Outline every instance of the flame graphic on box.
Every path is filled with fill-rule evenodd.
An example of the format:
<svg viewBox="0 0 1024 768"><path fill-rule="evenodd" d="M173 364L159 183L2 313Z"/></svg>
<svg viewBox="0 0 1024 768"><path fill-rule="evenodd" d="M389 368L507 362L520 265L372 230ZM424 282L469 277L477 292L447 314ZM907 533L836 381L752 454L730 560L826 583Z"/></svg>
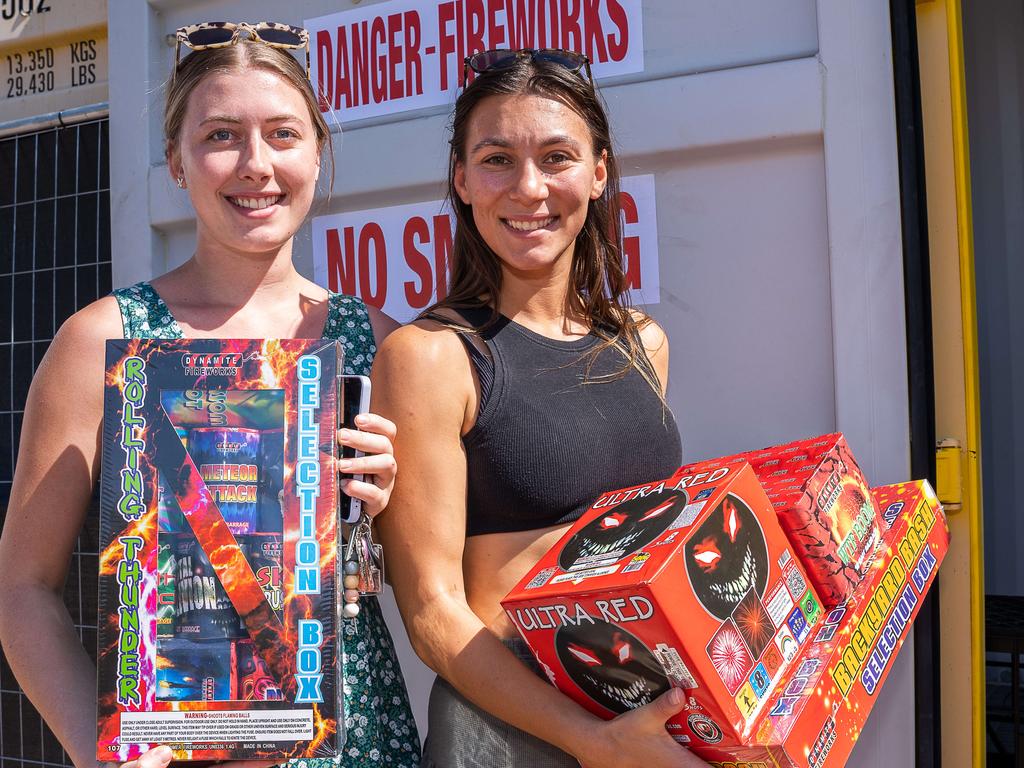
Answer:
<svg viewBox="0 0 1024 768"><path fill-rule="evenodd" d="M158 417L136 432L149 446L160 443L161 469L171 479L180 508L192 527L224 588L249 631L252 641L276 679L285 681L281 687L287 700L295 697L294 658L299 644L296 629L299 619L313 617L318 610L312 596L295 594L294 555L298 533L296 525L285 525L282 590L285 608L283 623L268 605L264 594L168 417L161 409ZM157 702L151 681L155 682L157 589L155 578L142 578L138 613L140 625L139 667L141 706L129 708L121 705L113 692L102 694L97 704L101 722L98 743L112 746L107 759L124 761L138 756L145 749L137 744L118 747L118 711L190 711L238 706L238 702ZM240 355L238 375L230 379L230 389L281 389L285 395L284 434L297 424L297 382L294 372L298 359L312 352L308 344L277 340L236 340L217 341L220 353ZM137 520L130 523L100 552L100 580L114 578L125 550L119 538L138 535L145 543L137 555L144 572L151 575L157 571L157 467L146 458L140 464L146 490L146 512ZM105 385L123 395L126 384L123 372L126 359L137 356L148 364L156 355L175 350L182 351L188 341L127 340L122 357L106 369ZM337 553L334 515L317 515L321 573L333 574ZM291 754L312 754L337 731L337 719L325 715L320 706L313 704L313 737L308 744L298 744ZM292 485L295 447L287 440L283 474L285 520L298 520L298 501ZM98 652L98 661L117 653L118 616L114 613L105 618L106 636L115 638ZM231 757L227 751L202 750L203 758L220 759ZM331 646L336 638L334 628L326 627L322 648ZM211 377L195 377L193 387L202 387ZM192 750L177 750L176 758L191 758Z"/></svg>

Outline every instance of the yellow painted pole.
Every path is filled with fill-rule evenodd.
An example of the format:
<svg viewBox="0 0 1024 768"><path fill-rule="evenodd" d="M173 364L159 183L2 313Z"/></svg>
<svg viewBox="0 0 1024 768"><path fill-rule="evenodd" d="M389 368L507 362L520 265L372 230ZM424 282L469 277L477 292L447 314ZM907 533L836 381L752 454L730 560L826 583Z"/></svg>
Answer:
<svg viewBox="0 0 1024 768"><path fill-rule="evenodd" d="M942 699L942 762L947 765L981 768L985 765L984 557L980 473L980 420L976 306L964 47L960 0L917 0L917 28L927 194L937 437L951 439L958 448L961 504L949 510L949 524L953 537L940 582Z"/></svg>
<svg viewBox="0 0 1024 768"><path fill-rule="evenodd" d="M972 750L974 766L984 766L986 757L985 720L984 597L984 552L980 458L980 414L976 301L968 126L961 4L959 0L946 0L946 16L949 56L950 102L952 117L954 177L955 181L958 248L959 253L965 410L964 489L971 541L970 586L972 709Z"/></svg>

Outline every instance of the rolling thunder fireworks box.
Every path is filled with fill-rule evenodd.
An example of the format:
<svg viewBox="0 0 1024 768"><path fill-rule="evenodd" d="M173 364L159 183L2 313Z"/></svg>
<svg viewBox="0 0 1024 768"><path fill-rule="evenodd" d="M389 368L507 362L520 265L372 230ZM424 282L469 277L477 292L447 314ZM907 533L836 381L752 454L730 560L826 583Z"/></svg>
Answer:
<svg viewBox="0 0 1024 768"><path fill-rule="evenodd" d="M748 738L797 655L807 646L823 615L822 607L777 520L773 509L750 466L744 464L697 464L681 469L671 480L605 494L540 561L504 600L502 605L555 685L598 716L610 717L646 703L672 687L685 688L691 705L667 724L672 735L683 744L713 735L738 745Z"/></svg>
<svg viewBox="0 0 1024 768"><path fill-rule="evenodd" d="M120 340L108 342L102 455L98 731L97 759L125 761L160 743L173 747L177 759L241 759L334 756L338 746L336 609L337 491L333 461L341 351L329 340Z"/></svg>
<svg viewBox="0 0 1024 768"><path fill-rule="evenodd" d="M845 601L864 577L884 525L867 483L843 436L836 433L718 459L722 465L747 462L752 466L774 507L784 530L799 553L818 594L827 609Z"/></svg>
<svg viewBox="0 0 1024 768"><path fill-rule="evenodd" d="M857 587L850 599L824 616L809 645L802 649L782 684L773 695L758 722L752 743L760 746L738 748L728 745L720 730L710 730L690 745L694 752L715 766L745 765L754 768L838 768L845 765L898 652L909 635L911 624L934 580L949 543L948 526L936 496L927 482L921 481L875 488L872 492L889 527L884 534L864 581Z"/></svg>

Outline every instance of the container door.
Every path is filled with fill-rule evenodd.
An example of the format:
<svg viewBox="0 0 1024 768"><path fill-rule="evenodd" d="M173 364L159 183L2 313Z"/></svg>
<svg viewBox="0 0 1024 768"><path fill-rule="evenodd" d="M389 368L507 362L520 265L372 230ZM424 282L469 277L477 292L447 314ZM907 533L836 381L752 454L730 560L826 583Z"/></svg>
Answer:
<svg viewBox="0 0 1024 768"><path fill-rule="evenodd" d="M905 480L909 473L905 327L889 4L882 0L842 3L808 0L705 2L698 0L404 0L297 0L283 21L306 22L313 33L314 80L344 129L333 136L337 181L297 240L299 267L328 286L351 291L406 321L443 289L449 227L441 209L448 119L467 47L579 47L589 52L618 137L624 180L623 209L634 296L666 330L673 346L669 401L681 427L688 462L835 430L843 431L873 485ZM177 26L207 18L281 18L276 3L222 2L131 4L110 16L111 36L123 41L111 70L114 115L122 129L114 172L115 284L127 284L183 262L193 251L192 211L165 171L157 88L169 71L174 48L163 41ZM911 765L914 752L912 649L907 646L895 665L853 759L856 765ZM409 656L403 661L421 719L431 676ZM387 38L369 59L362 52L376 29Z"/></svg>

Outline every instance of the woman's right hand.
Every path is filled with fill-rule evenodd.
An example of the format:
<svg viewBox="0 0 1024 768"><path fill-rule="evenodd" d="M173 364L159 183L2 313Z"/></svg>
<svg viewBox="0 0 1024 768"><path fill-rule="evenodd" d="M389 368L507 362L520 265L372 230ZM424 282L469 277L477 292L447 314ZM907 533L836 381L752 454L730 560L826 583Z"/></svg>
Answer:
<svg viewBox="0 0 1024 768"><path fill-rule="evenodd" d="M578 755L584 768L694 768L708 765L678 743L670 736L665 727L666 721L682 709L686 699L685 694L680 689L671 689L649 704L621 715L600 725L597 738L589 740L590 748L587 754Z"/></svg>
<svg viewBox="0 0 1024 768"><path fill-rule="evenodd" d="M173 752L169 747L161 745L150 749L135 759L123 763L120 768L166 768L169 764L173 756Z"/></svg>
<svg viewBox="0 0 1024 768"><path fill-rule="evenodd" d="M164 745L160 745L147 751L135 759L121 764L120 768L166 768L172 760L173 752L170 748ZM267 768L277 765L279 761L225 761L216 763L217 768Z"/></svg>
<svg viewBox="0 0 1024 768"><path fill-rule="evenodd" d="M355 418L356 429L340 428L336 434L339 446L353 448L362 453L363 457L337 459L338 472L363 475L363 480L348 479L342 480L342 489L347 495L363 500L363 509L371 519L380 513L388 504L395 481L397 466L394 456L394 445L397 429L393 421L372 413L360 413Z"/></svg>

